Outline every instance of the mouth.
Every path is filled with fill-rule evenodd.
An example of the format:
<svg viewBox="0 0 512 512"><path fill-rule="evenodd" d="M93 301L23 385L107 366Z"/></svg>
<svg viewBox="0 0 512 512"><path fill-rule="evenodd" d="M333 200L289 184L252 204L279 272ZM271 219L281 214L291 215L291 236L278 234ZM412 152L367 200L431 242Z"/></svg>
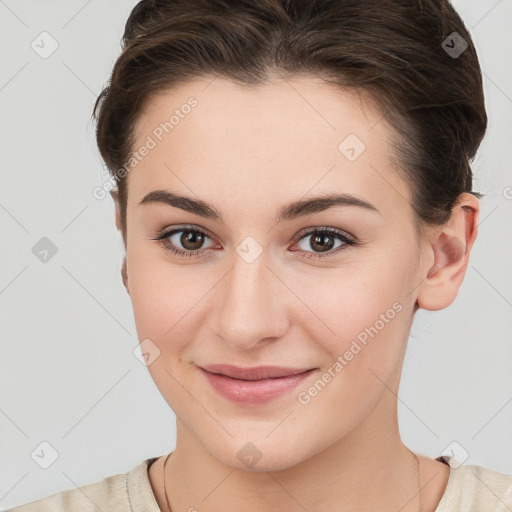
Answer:
<svg viewBox="0 0 512 512"><path fill-rule="evenodd" d="M278 398L292 390L311 375L318 368L288 368L273 366L262 366L250 368L245 368L228 365L210 365L197 368L205 375L213 389L222 396L238 403L249 404L263 404Z"/></svg>
<svg viewBox="0 0 512 512"><path fill-rule="evenodd" d="M280 378L300 374L315 368L289 368L274 366L263 366L248 368L239 367L231 365L208 365L200 368L211 373L225 376L241 380L246 380L250 381L271 378Z"/></svg>

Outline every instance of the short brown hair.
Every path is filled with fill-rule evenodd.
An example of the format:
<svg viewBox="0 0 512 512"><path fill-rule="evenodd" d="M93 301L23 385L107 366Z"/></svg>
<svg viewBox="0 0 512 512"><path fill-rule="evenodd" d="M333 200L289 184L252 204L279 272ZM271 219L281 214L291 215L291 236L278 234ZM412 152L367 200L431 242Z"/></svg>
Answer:
<svg viewBox="0 0 512 512"><path fill-rule="evenodd" d="M354 87L371 94L386 121L400 134L394 145L400 166L398 170L411 186L413 200L412 205L418 219L428 224L442 224L448 219L457 197L464 191L479 197L483 195L472 191L472 171L470 166L486 130L487 123L480 66L470 34L448 0L143 0L135 6L127 21L122 41L122 51L114 66L108 83L97 98L93 113L97 121L96 137L100 152L117 185L123 236L126 237L126 209L127 197L126 176L116 173L129 159L134 146L133 134L135 123L151 95L195 78L214 76L225 77L241 84L256 86L264 83L275 73L289 75L313 74L342 87ZM463 51L458 55L449 51L457 43Z"/></svg>

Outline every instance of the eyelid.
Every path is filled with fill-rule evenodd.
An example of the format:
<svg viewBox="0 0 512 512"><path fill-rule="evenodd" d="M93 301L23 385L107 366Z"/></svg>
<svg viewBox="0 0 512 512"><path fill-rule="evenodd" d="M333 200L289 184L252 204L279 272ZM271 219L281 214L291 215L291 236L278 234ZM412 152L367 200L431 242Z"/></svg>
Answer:
<svg viewBox="0 0 512 512"><path fill-rule="evenodd" d="M318 232L322 232L333 233L340 235L346 238L351 242L355 244L359 242L358 238L351 234L341 229L327 226L317 226L310 226L301 230L296 234L292 240L293 243L297 242L305 236Z"/></svg>
<svg viewBox="0 0 512 512"><path fill-rule="evenodd" d="M152 235L151 239L163 238L167 237L177 232L182 231L193 231L203 233L211 239L215 240L216 238L210 231L200 226L196 225L188 224L182 225L176 225L161 229L162 230L156 230Z"/></svg>

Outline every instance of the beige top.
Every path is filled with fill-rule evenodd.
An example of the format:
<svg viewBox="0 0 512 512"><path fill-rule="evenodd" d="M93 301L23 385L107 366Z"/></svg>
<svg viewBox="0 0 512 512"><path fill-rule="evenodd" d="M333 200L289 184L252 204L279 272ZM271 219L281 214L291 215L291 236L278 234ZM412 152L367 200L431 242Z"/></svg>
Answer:
<svg viewBox="0 0 512 512"><path fill-rule="evenodd" d="M94 512L100 511L130 512L161 512L154 496L148 476L148 468L159 457L154 457L143 461L125 474L119 474L108 477L100 481L72 489L63 491L12 509L7 512ZM510 512L512 508L512 475L502 473L477 465L460 465L457 460L449 456L442 456L435 459L451 466L446 489L435 512Z"/></svg>

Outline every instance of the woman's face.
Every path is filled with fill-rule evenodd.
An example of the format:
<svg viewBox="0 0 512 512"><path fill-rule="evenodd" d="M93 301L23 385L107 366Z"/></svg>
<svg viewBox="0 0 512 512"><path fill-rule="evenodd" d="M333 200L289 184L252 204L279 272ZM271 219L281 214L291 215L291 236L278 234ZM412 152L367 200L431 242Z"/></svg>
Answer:
<svg viewBox="0 0 512 512"><path fill-rule="evenodd" d="M397 175L388 141L391 128L355 94L328 85L315 78L300 77L250 90L223 79L193 81L153 98L137 123L135 147L140 160L128 174L127 235L127 281L138 333L152 377L178 419L178 437L196 441L221 462L242 469L273 470L288 468L355 433L389 426L401 369L419 283L424 279L427 266L416 237L409 186ZM201 369L213 365L232 365L245 368L273 366L310 371L299 376L251 381L211 375ZM338 201L309 202L327 196L345 196ZM157 241L158 233L168 233L168 238Z"/></svg>

